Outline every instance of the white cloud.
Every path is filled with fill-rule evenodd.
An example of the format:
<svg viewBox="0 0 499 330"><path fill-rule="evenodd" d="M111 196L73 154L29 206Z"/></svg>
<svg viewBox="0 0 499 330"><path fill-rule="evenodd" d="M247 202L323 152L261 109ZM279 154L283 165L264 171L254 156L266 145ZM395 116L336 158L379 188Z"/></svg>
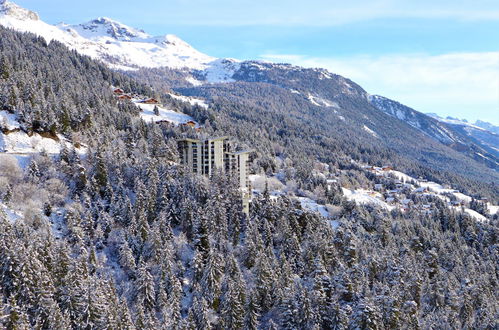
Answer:
<svg viewBox="0 0 499 330"><path fill-rule="evenodd" d="M485 119L499 124L499 52L485 52L483 53L455 53L439 55L415 54L408 55L356 56L343 58L333 57L329 58L319 57L310 57L297 55L267 54L261 56L263 60L286 62L306 67L321 67L351 79L359 84L371 94L379 94L396 100L423 112L434 112L444 115L456 116L471 119Z"/></svg>

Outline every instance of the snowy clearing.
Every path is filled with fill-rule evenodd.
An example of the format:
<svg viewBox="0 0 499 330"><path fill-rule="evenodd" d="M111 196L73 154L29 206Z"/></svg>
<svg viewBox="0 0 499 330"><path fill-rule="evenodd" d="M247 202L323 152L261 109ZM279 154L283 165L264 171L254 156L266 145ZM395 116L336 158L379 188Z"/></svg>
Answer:
<svg viewBox="0 0 499 330"><path fill-rule="evenodd" d="M312 212L318 213L324 217L328 217L329 213L324 205L321 205L309 198L305 197L298 197L296 198L299 202L300 200L301 207L305 210Z"/></svg>
<svg viewBox="0 0 499 330"><path fill-rule="evenodd" d="M180 95L173 94L169 94L172 98L188 103L194 106L196 105L206 109L208 108L208 105L205 100L197 98Z"/></svg>
<svg viewBox="0 0 499 330"><path fill-rule="evenodd" d="M10 113L6 111L0 111L0 128L3 128L8 130L12 130L18 128L19 128L20 124L19 123L16 119L16 115Z"/></svg>
<svg viewBox="0 0 499 330"><path fill-rule="evenodd" d="M0 111L0 127L13 131L5 134L0 132L0 152L16 154L30 154L44 151L49 154L59 154L64 144L70 149L72 145L65 137L60 134L57 134L57 138L51 138L42 136L38 133L34 133L30 135L20 129L21 125L16 119L15 115L9 113L5 111ZM86 148L81 147L75 150L80 154L86 154Z"/></svg>
<svg viewBox="0 0 499 330"><path fill-rule="evenodd" d="M313 95L309 93L307 97L308 100L314 105L324 107L330 107L339 108L339 106L336 102L332 101L316 96Z"/></svg>
<svg viewBox="0 0 499 330"><path fill-rule="evenodd" d="M390 210L394 209L394 207L389 205L385 202L371 195L365 190L353 190L341 187L343 194L349 201L353 201L359 204L367 204L377 206L385 209Z"/></svg>
<svg viewBox="0 0 499 330"><path fill-rule="evenodd" d="M379 138L378 134L365 125L363 125L363 129L367 132L373 136L377 138Z"/></svg>
<svg viewBox="0 0 499 330"><path fill-rule="evenodd" d="M173 123L174 125L178 125L186 123L190 121L194 121L194 119L188 115L178 112L164 108L159 105L139 103L141 101L136 99L132 101L143 111L139 114L143 120L147 122L152 122L167 121ZM157 105L159 115L154 115L154 109Z"/></svg>
<svg viewBox="0 0 499 330"><path fill-rule="evenodd" d="M13 223L17 221L18 219L22 218L22 215L20 213L13 210L8 207L0 201L0 212L4 212L2 213L5 214L7 220Z"/></svg>

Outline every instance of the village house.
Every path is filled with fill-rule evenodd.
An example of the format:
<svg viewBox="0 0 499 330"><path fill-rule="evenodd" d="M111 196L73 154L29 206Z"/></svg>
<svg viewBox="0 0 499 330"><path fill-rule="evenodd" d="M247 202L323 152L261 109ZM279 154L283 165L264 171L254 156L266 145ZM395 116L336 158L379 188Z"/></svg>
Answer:
<svg viewBox="0 0 499 330"><path fill-rule="evenodd" d="M186 121L188 122L182 124L183 126L187 126L192 128L196 127L196 122L195 122L191 120L190 121Z"/></svg>
<svg viewBox="0 0 499 330"><path fill-rule="evenodd" d="M140 103L147 104L158 104L159 102L159 101L153 98L150 98L142 100L141 99Z"/></svg>
<svg viewBox="0 0 499 330"><path fill-rule="evenodd" d="M463 201L459 201L455 200L457 201L451 201L450 203L451 205L457 207L466 205L465 204L465 202Z"/></svg>
<svg viewBox="0 0 499 330"><path fill-rule="evenodd" d="M124 90L120 88L116 88L114 91L114 93L119 95L124 94Z"/></svg>
<svg viewBox="0 0 499 330"><path fill-rule="evenodd" d="M418 187L420 188L416 188L414 191L414 192L419 193L428 193L430 191L428 187Z"/></svg>

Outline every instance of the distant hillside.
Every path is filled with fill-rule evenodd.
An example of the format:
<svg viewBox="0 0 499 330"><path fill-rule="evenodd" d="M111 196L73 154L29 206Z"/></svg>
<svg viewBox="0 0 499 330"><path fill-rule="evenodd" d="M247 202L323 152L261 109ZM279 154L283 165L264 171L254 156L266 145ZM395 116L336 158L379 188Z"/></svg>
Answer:
<svg viewBox="0 0 499 330"><path fill-rule="evenodd" d="M373 95L368 97L372 104L380 110L407 123L432 138L444 144L497 171L499 170L499 135L485 129L458 120L444 119L432 114L428 115L424 114L397 102L377 95Z"/></svg>

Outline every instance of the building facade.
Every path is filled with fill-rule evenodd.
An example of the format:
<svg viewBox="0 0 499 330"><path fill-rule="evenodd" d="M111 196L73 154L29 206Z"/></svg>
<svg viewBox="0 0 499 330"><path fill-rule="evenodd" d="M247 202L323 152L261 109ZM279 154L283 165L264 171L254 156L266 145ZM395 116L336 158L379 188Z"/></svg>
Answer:
<svg viewBox="0 0 499 330"><path fill-rule="evenodd" d="M251 200L251 185L249 179L249 155L252 150L238 151L233 151L228 137L220 137L216 138L210 138L201 140L195 139L183 139L178 141L179 150L181 162L194 173L210 177L219 169L237 178L242 196L243 206L243 210L248 216L249 212L249 204Z"/></svg>

